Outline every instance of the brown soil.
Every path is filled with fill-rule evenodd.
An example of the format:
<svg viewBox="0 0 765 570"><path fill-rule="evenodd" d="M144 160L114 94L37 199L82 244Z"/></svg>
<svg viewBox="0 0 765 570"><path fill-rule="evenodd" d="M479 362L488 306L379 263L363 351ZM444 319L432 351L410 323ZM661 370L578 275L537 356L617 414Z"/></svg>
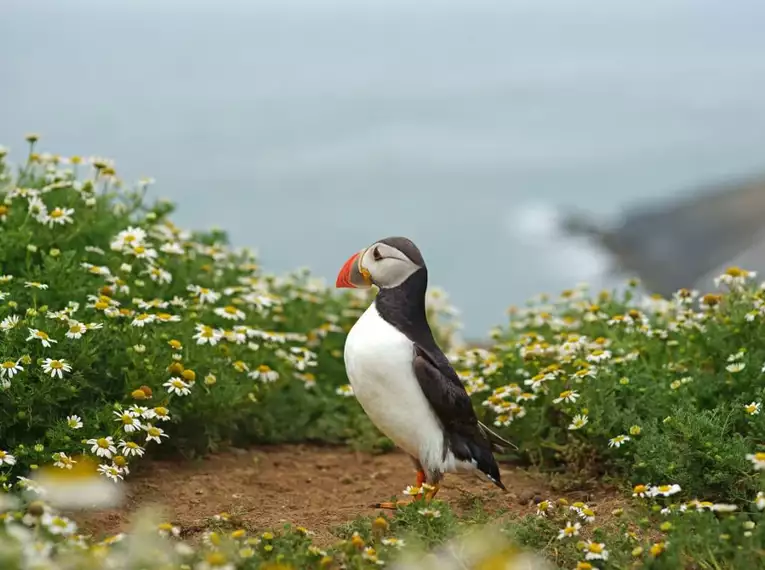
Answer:
<svg viewBox="0 0 765 570"><path fill-rule="evenodd" d="M320 544L333 542L333 528L358 516L377 513L369 504L389 499L414 482L414 468L405 454L396 452L380 455L357 453L345 448L295 445L236 450L215 454L197 461L148 460L142 469L128 477L125 502L121 508L73 515L84 532L100 537L128 530L131 517L139 508L162 505L166 520L180 526L184 535L194 535L206 528L214 515L227 511L243 527L260 530L277 529L287 523L303 526L316 533L315 541ZM447 475L438 496L459 511L468 509L479 499L487 511L494 512L503 509L520 514L535 511L534 499L565 497L572 501L581 500L597 507L601 515L607 514L619 500L613 491L588 488L562 492L553 490L547 477L524 470L502 468L502 478L510 492L507 494L474 476Z"/></svg>

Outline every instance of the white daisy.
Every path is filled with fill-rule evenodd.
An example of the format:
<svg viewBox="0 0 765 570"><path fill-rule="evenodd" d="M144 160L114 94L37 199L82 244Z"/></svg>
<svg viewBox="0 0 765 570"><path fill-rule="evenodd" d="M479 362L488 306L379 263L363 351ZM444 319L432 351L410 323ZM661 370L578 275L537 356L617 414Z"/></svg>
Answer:
<svg viewBox="0 0 765 570"><path fill-rule="evenodd" d="M143 456L144 450L141 446L136 443L132 441L120 440L119 444L120 452L123 456L127 457L134 456Z"/></svg>
<svg viewBox="0 0 765 570"><path fill-rule="evenodd" d="M68 324L69 326L68 330L65 335L67 338L74 339L80 339L87 332L88 328L86 325L75 320L70 320Z"/></svg>
<svg viewBox="0 0 765 570"><path fill-rule="evenodd" d="M111 458L116 452L116 447L115 447L111 436L96 439L93 438L86 441L86 444L92 446L91 451L99 457Z"/></svg>
<svg viewBox="0 0 765 570"><path fill-rule="evenodd" d="M754 454L747 454L746 459L750 460L756 471L765 470L765 452L758 452Z"/></svg>
<svg viewBox="0 0 765 570"><path fill-rule="evenodd" d="M558 540L563 540L564 538L568 538L573 537L578 535L581 528L581 523L577 522L571 523L567 522L565 527L560 530L558 536Z"/></svg>
<svg viewBox="0 0 765 570"><path fill-rule="evenodd" d="M571 424L568 427L569 430L577 430L581 428L588 423L588 416L583 414L578 414L573 417Z"/></svg>
<svg viewBox="0 0 765 570"><path fill-rule="evenodd" d="M624 443L632 439L626 435L619 435L609 440L609 447L614 447L618 448Z"/></svg>
<svg viewBox="0 0 765 570"><path fill-rule="evenodd" d="M15 457L11 454L3 450L0 450L0 466L5 465L15 465L16 461Z"/></svg>
<svg viewBox="0 0 765 570"><path fill-rule="evenodd" d="M147 436L147 441L156 441L157 443L161 443L161 437L170 437L160 428L156 427L151 424L146 424L145 429Z"/></svg>
<svg viewBox="0 0 765 570"><path fill-rule="evenodd" d="M47 348L51 346L52 343L57 343L57 341L49 337L48 334L41 330L29 328L29 335L26 339L27 341L34 340L39 340L43 346Z"/></svg>
<svg viewBox="0 0 765 570"><path fill-rule="evenodd" d="M55 463L54 461L54 466L63 469L67 469L71 470L74 464L78 463L70 457L64 452L60 452L54 455Z"/></svg>
<svg viewBox="0 0 765 570"><path fill-rule="evenodd" d="M49 226L70 224L74 221L72 217L74 210L73 208L64 208L56 207L45 216L41 218L41 222Z"/></svg>
<svg viewBox="0 0 765 570"><path fill-rule="evenodd" d="M14 377L18 372L23 371L24 368L19 364L20 360L12 361L14 360L8 360L0 363L0 377L9 379Z"/></svg>
<svg viewBox="0 0 765 570"><path fill-rule="evenodd" d="M134 432L142 428L141 420L135 416L129 409L124 411L114 411L115 421L121 422L123 430L127 433Z"/></svg>
<svg viewBox="0 0 765 570"><path fill-rule="evenodd" d="M254 370L248 373L249 378L258 379L265 383L274 382L279 379L279 374L268 366L264 364L261 364Z"/></svg>
<svg viewBox="0 0 765 570"><path fill-rule="evenodd" d="M109 465L105 464L101 464L98 468L98 472L110 479L116 482L121 479L123 479L122 470L121 468L114 464Z"/></svg>
<svg viewBox="0 0 765 570"><path fill-rule="evenodd" d="M189 384L180 378L174 377L169 380L163 384L167 389L168 392L172 394L176 394L180 396L184 396L190 394L191 390Z"/></svg>
<svg viewBox="0 0 765 570"><path fill-rule="evenodd" d="M10 330L14 328L18 325L20 321L20 317L17 315L11 315L4 318L0 323L0 330L6 331Z"/></svg>
<svg viewBox="0 0 765 570"><path fill-rule="evenodd" d="M245 313L233 305L229 305L224 307L217 307L214 309L214 313L223 318L230 320L244 320L246 317Z"/></svg>
<svg viewBox="0 0 765 570"><path fill-rule="evenodd" d="M66 417L68 427L71 429L79 429L83 427L83 423L81 419L78 415L71 415Z"/></svg>
<svg viewBox="0 0 765 570"><path fill-rule="evenodd" d="M47 358L43 361L42 367L45 373L50 375L52 377L58 376L58 378L63 379L64 372L71 372L72 368L64 359L59 360L55 359Z"/></svg>

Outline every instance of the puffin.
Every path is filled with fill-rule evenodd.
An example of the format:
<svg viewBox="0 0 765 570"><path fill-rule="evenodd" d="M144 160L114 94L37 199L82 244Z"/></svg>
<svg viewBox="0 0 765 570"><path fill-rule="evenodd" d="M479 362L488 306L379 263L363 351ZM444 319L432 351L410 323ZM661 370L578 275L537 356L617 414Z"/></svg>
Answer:
<svg viewBox="0 0 765 570"><path fill-rule="evenodd" d="M410 457L416 470L415 494L411 500L422 498L429 502L435 496L446 473L471 472L507 492L493 453L514 446L479 421L464 385L435 339L427 319L425 301L428 282L428 271L421 252L409 238L395 236L382 239L355 253L344 263L337 276L336 288L377 289L374 300L348 332L344 347L344 365L355 397L374 425ZM393 509L410 501L376 502L372 507Z"/></svg>

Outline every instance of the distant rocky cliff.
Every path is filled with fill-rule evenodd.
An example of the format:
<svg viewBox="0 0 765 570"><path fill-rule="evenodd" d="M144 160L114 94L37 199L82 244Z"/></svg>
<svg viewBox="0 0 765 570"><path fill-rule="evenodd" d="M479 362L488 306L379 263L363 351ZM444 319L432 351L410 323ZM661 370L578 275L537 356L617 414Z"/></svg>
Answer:
<svg viewBox="0 0 765 570"><path fill-rule="evenodd" d="M713 278L729 265L738 265L758 272L765 277L765 175L742 182L714 187L683 200L660 204L636 211L627 212L622 223L617 227L608 228L582 215L574 214L565 218L564 229L571 235L588 237L612 256L615 271L639 277L648 291L668 296L679 288L693 286L706 290L714 289Z"/></svg>

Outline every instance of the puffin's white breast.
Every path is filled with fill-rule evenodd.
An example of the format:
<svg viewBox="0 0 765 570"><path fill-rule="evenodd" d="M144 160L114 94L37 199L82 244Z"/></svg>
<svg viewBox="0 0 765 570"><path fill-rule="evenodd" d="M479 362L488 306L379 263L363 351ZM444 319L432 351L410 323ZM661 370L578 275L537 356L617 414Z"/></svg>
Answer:
<svg viewBox="0 0 765 570"><path fill-rule="evenodd" d="M447 467L443 462L443 434L440 423L431 408L419 385L413 369L414 349L412 341L382 318L373 303L356 323L347 336L344 354L347 373L357 399L374 424L388 437L406 452L418 459L425 469L444 471Z"/></svg>

